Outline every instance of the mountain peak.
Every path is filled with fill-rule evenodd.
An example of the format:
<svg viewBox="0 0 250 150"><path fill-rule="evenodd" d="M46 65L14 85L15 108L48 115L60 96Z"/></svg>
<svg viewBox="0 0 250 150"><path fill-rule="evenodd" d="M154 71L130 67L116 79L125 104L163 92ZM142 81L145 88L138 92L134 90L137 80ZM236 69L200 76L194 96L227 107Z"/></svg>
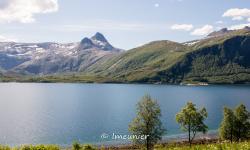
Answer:
<svg viewBox="0 0 250 150"><path fill-rule="evenodd" d="M91 39L87 38L85 38L81 40L80 44L82 49L84 49L91 48L93 45L93 41L92 43Z"/></svg>
<svg viewBox="0 0 250 150"><path fill-rule="evenodd" d="M247 30L249 30L250 32L250 27L248 26L246 26L242 29Z"/></svg>
<svg viewBox="0 0 250 150"><path fill-rule="evenodd" d="M103 34L99 32L97 32L91 39L103 42L107 42L107 41Z"/></svg>
<svg viewBox="0 0 250 150"><path fill-rule="evenodd" d="M223 28L219 31L224 32L228 31L228 29L227 28Z"/></svg>
<svg viewBox="0 0 250 150"><path fill-rule="evenodd" d="M85 37L85 38L81 40L79 47L79 50L90 49L97 49L107 51L114 51L119 52L120 50L121 49L114 48L106 39L100 32L97 32L95 35L90 38Z"/></svg>
<svg viewBox="0 0 250 150"><path fill-rule="evenodd" d="M229 30L226 28L222 28L221 30L217 31L215 31L209 34L208 36L211 37L215 36L219 36L223 35L232 31L233 30Z"/></svg>
<svg viewBox="0 0 250 150"><path fill-rule="evenodd" d="M93 44L91 40L89 38L85 37L85 38L81 40L81 44Z"/></svg>
<svg viewBox="0 0 250 150"><path fill-rule="evenodd" d="M244 32L245 31L249 32L250 31L250 27L248 26L243 27L245 28L237 29L232 29L222 28L221 30L215 31L209 34L208 37L212 37L223 36L227 34L240 32L243 31Z"/></svg>

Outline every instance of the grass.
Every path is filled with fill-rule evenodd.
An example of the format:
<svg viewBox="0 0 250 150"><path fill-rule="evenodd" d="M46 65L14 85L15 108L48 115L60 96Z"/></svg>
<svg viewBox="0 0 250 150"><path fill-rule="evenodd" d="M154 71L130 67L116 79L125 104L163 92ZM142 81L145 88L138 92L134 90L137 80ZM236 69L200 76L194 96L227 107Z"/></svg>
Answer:
<svg viewBox="0 0 250 150"><path fill-rule="evenodd" d="M226 142L221 142L206 144L193 144L192 147L190 147L186 144L174 143L162 144L156 145L154 149L155 150L250 150L250 141L246 141L244 142L232 142L234 143ZM24 145L17 147L13 147L2 145L0 145L0 150L58 150L62 149L64 150L66 149L56 145ZM113 147L115 148L109 147L110 148L104 147L96 148L93 146L86 144L88 145L80 145L79 150L94 150L101 149L99 150L105 149L109 150L116 149L116 150L123 149L138 149L135 147ZM70 148L66 148L68 150L75 150L74 146Z"/></svg>
<svg viewBox="0 0 250 150"><path fill-rule="evenodd" d="M79 83L120 83L120 82L110 78L99 76L91 76L81 75L77 75L71 74L73 75L51 75L37 76L33 76L15 77L0 77L0 82L25 82L30 83L28 82L41 83Z"/></svg>
<svg viewBox="0 0 250 150"><path fill-rule="evenodd" d="M65 150L65 148L59 147L61 146L50 144L52 145L24 145L17 147L12 147L1 145L0 146L0 150L61 150L61 149ZM67 147L67 150L71 149L74 150L97 150L97 149L90 145L86 144L87 145L78 145L81 146L76 149L75 148L75 147L70 148L68 149Z"/></svg>
<svg viewBox="0 0 250 150"><path fill-rule="evenodd" d="M60 150L60 147L56 145L25 145L18 147L12 147L1 145L0 148L0 150Z"/></svg>
<svg viewBox="0 0 250 150"><path fill-rule="evenodd" d="M189 146L181 146L171 145L171 144L167 146L162 146L159 145L154 149L159 150L250 150L250 142L231 143L227 142L222 142L218 143L210 144L198 145L194 145L190 148Z"/></svg>

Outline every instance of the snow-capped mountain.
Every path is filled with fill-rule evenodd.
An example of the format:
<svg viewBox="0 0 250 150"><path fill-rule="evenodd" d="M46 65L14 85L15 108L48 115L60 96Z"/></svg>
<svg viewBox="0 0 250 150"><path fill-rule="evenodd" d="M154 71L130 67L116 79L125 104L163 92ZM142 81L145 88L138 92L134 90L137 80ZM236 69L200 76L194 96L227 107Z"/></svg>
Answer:
<svg viewBox="0 0 250 150"><path fill-rule="evenodd" d="M60 72L68 72L81 71L87 68L100 59L104 59L121 52L122 50L113 47L106 39L101 33L96 33L93 37L89 38L85 38L80 42L63 44L57 43L49 43L51 42L43 43L26 43L4 42L0 42L0 69L2 72L11 71L32 74L51 74Z"/></svg>

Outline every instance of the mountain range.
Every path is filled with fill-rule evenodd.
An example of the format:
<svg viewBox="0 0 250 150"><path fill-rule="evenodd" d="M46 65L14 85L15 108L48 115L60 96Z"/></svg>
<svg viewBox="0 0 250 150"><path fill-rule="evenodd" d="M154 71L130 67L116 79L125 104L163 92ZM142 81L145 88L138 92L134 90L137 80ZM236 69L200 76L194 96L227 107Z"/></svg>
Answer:
<svg viewBox="0 0 250 150"><path fill-rule="evenodd" d="M96 33L92 38L83 38L80 42L63 44L55 43L20 43L8 42L0 43L0 63L1 77L2 81L44 82L110 82L133 83L165 83L169 84L192 83L202 83L219 84L228 83L232 84L239 83L250 83L250 27L245 27L244 29L236 30L229 30L225 28L210 34L206 37L201 39L180 43L166 40L158 41L154 41L139 47L126 51L113 47L101 33Z"/></svg>
<svg viewBox="0 0 250 150"><path fill-rule="evenodd" d="M20 43L8 42L0 43L0 67L3 72L13 72L22 74L33 75L42 75L59 73L72 72L79 72L90 66L95 63L99 60L105 57L109 57L113 55L117 54L123 50L121 50L113 47L106 39L101 33L96 33L93 37L89 38L85 38L80 41L81 42L63 44L57 43L49 43L51 42L43 43Z"/></svg>

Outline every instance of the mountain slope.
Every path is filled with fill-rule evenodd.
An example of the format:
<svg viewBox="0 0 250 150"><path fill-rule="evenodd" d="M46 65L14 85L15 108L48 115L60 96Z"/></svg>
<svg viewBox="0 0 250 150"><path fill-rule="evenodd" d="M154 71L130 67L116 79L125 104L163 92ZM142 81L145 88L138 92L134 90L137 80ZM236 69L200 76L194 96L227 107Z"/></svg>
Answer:
<svg viewBox="0 0 250 150"><path fill-rule="evenodd" d="M250 34L249 30L242 29L244 30L239 30L226 35L204 39L189 47L194 50L192 50L184 55L178 62L168 69L159 72L153 77L151 77L143 81L150 82L161 82L170 83L193 82L197 82L220 83L242 83L250 81Z"/></svg>
<svg viewBox="0 0 250 150"><path fill-rule="evenodd" d="M250 29L247 27L240 30L229 30L225 29L212 33L208 37L198 40L180 43L169 41L157 41L149 43L143 46L126 51L122 51L111 46L100 32L91 38L84 38L80 43L73 43L66 45L60 45L49 43L38 45L39 49L42 45L44 50L36 50L29 55L25 53L30 53L29 48L22 48L23 53L9 50L7 54L3 53L6 56L14 56L19 58L11 64L1 64L1 58L0 61L1 69L7 71L8 67L18 65L8 71L14 71L13 76L16 73L32 73L36 75L31 78L24 76L26 78L19 77L20 81L57 82L111 82L134 83L166 83L170 84L191 83L198 83L202 82L209 83L250 83ZM47 51L46 48L49 50L49 54L42 51ZM32 45L26 45L26 47L32 47ZM15 47L15 45L9 47Z"/></svg>
<svg viewBox="0 0 250 150"><path fill-rule="evenodd" d="M121 52L122 50L113 47L106 39L101 33L96 33L93 37L89 38L85 38L78 43L69 43L65 44L55 43L16 43L10 42L0 43L0 67L6 72L16 72L22 74L41 75L62 73L79 72L84 70L101 59L105 59L111 56Z"/></svg>
<svg viewBox="0 0 250 150"><path fill-rule="evenodd" d="M222 34L214 36L210 36L204 39L187 44L187 43L182 44L168 41L161 41L153 42L138 48L129 51L119 55L110 60L92 66L88 72L92 72L94 74L111 77L116 80L125 82L162 83L200 82L219 83L241 83L250 81L250 32L249 27L241 30L232 31Z"/></svg>
<svg viewBox="0 0 250 150"><path fill-rule="evenodd" d="M184 54L188 51L188 47L182 44L174 42L168 41L155 41L157 42L152 42L141 47L136 48L123 53L119 55L114 57L107 61L97 63L89 68L86 72L89 73L101 75L106 76L111 76L115 79L127 81L140 80L143 78L153 76L157 72L166 69L173 64Z"/></svg>

